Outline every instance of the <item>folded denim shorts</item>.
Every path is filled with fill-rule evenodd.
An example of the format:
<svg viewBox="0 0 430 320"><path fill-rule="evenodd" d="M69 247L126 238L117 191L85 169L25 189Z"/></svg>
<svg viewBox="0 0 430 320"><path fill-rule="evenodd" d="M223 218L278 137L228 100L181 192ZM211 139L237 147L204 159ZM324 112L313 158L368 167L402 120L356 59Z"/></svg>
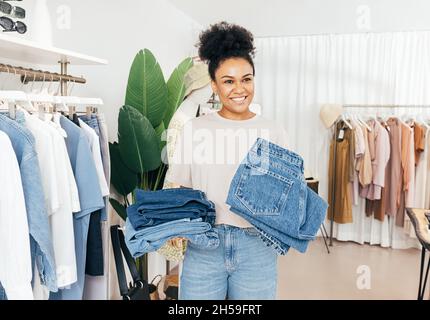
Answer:
<svg viewBox="0 0 430 320"><path fill-rule="evenodd" d="M259 137L240 165L231 183L226 203L231 206L230 210L242 217L252 224L260 231L263 240L274 247L281 254L285 254L291 246L301 252L305 252L309 241L314 239L324 219L328 204L308 187L304 177L304 160L297 154Z"/></svg>

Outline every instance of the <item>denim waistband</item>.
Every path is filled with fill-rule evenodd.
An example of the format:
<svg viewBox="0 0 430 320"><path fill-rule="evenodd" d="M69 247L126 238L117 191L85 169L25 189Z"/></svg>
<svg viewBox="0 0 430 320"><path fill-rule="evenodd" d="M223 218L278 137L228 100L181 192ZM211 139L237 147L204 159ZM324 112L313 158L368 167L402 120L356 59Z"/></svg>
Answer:
<svg viewBox="0 0 430 320"><path fill-rule="evenodd" d="M218 224L214 226L213 225L213 230L222 231L220 232L232 231L230 232L239 231L247 231L255 229L254 227L250 227L244 228L230 225L222 224Z"/></svg>
<svg viewBox="0 0 430 320"><path fill-rule="evenodd" d="M297 154L274 144L266 140L259 138L255 143L248 153L246 158L243 163L249 167L254 169L252 174L271 174L277 176L281 181L283 177L293 177L298 180L304 180L304 160Z"/></svg>
<svg viewBox="0 0 430 320"><path fill-rule="evenodd" d="M136 193L136 203L132 206L135 207L145 209L164 209L172 207L184 206L186 204L192 202L197 202L205 206L209 209L215 209L215 204L211 201L209 201L205 193L199 190L188 188L172 188L170 189L165 189L154 191L147 191L138 189Z"/></svg>
<svg viewBox="0 0 430 320"><path fill-rule="evenodd" d="M268 162L269 158L273 161L279 160L279 163L285 164L291 168L292 165L302 173L304 173L304 161L301 156L293 152L262 138L258 138L253 146L249 153L260 158L266 156ZM263 158L262 161L266 161Z"/></svg>
<svg viewBox="0 0 430 320"><path fill-rule="evenodd" d="M169 200L169 197L185 197L203 200L207 200L205 193L199 190L188 188L184 188L175 188L165 189L154 191L150 191L139 189L137 190L136 195L138 201L143 201L148 199L153 200L155 199L159 201L164 199Z"/></svg>

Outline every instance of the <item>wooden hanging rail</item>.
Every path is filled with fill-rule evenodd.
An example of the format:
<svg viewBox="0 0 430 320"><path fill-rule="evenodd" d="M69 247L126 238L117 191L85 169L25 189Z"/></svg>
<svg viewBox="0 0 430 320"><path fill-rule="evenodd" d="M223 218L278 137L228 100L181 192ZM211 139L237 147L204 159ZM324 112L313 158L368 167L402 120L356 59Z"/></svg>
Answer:
<svg viewBox="0 0 430 320"><path fill-rule="evenodd" d="M0 72L4 72L12 74L21 75L21 82L25 84L35 81L58 82L58 81L65 82L72 82L81 84L85 84L87 80L82 77L76 77L68 75L62 75L62 74L27 68L11 66L11 65L0 64Z"/></svg>

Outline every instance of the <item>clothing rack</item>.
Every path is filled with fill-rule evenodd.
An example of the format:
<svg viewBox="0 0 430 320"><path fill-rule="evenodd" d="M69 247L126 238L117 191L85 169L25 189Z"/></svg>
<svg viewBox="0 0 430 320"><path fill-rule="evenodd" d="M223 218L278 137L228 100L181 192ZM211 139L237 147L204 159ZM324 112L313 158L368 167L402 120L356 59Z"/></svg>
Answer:
<svg viewBox="0 0 430 320"><path fill-rule="evenodd" d="M412 105L378 104L344 104L342 108L385 108L389 109L408 108L430 108L430 105ZM333 172L332 197L331 202L334 207L335 200L336 180L336 163L337 145L335 142L333 150L333 159L334 163ZM329 245L333 247L333 236L334 214L334 209L331 213L330 230L330 238ZM334 127L334 134L333 138L335 141L337 134L337 126L339 122L343 121L343 119L337 118L339 119L331 126Z"/></svg>
<svg viewBox="0 0 430 320"><path fill-rule="evenodd" d="M68 62L60 62L61 66L61 73L56 73L28 68L25 68L17 66L13 66L4 64L0 64L0 72L5 73L13 74L21 76L21 82L25 84L32 82L40 81L55 82L60 82L61 88L61 95L63 96L67 95L67 83L70 82L82 84L86 84L86 80L82 77L75 77L67 74L67 70Z"/></svg>

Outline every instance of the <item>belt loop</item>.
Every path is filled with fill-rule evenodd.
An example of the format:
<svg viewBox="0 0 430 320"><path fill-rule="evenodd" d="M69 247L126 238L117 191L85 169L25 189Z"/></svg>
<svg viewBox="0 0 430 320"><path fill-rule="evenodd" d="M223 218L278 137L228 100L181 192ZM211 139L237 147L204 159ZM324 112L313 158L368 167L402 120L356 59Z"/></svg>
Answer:
<svg viewBox="0 0 430 320"><path fill-rule="evenodd" d="M262 141L262 139L261 138L257 138L257 139L254 144L252 148L253 151L256 152L260 149Z"/></svg>

